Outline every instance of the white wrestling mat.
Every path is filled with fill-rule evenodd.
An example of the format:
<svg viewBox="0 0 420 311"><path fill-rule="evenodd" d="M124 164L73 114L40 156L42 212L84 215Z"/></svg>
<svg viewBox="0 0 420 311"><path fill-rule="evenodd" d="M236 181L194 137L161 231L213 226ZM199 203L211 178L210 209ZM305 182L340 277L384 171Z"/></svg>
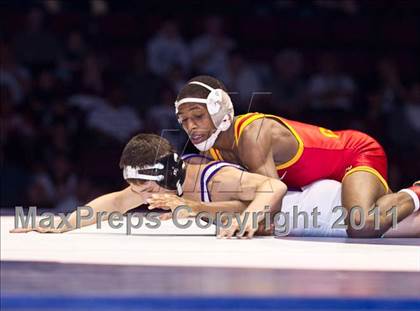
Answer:
<svg viewBox="0 0 420 311"><path fill-rule="evenodd" d="M102 230L92 226L62 234L41 234L33 232L24 234L12 234L8 231L14 227L14 217L2 216L1 221L1 261L32 261L72 263L168 266L231 267L294 269L331 270L410 271L420 272L420 245L395 245L348 243L343 238L340 243L327 238L320 240L263 237L250 240L219 240L214 236L215 228L201 229L193 224L189 229L178 229L171 221L163 222L159 229L149 229L144 226L138 229L133 229L132 235L126 235L124 226L118 230L110 228L106 222L102 222Z"/></svg>

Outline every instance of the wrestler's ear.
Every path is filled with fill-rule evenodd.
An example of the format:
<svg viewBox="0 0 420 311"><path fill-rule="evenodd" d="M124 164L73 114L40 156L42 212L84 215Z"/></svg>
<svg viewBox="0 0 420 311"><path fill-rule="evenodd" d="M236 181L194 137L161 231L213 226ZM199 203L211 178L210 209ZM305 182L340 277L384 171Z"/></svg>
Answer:
<svg viewBox="0 0 420 311"><path fill-rule="evenodd" d="M147 181L133 179L131 180L127 180L128 183L130 187L133 192L139 193L143 192L146 185Z"/></svg>

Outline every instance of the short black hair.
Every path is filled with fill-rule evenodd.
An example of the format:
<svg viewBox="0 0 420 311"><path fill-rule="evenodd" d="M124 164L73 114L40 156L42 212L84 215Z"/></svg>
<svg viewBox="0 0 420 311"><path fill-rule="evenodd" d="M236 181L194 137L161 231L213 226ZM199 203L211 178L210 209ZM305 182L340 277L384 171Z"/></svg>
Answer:
<svg viewBox="0 0 420 311"><path fill-rule="evenodd" d="M178 95L176 100L178 101L184 98L190 97L201 98L207 98L208 94L209 94L209 90L199 85L193 84L188 84L193 81L201 82L208 85L213 88L218 89L218 88L222 89L227 92L225 85L219 80L213 77L206 75L201 75L192 78L186 83L180 91Z"/></svg>
<svg viewBox="0 0 420 311"><path fill-rule="evenodd" d="M138 134L131 139L125 146L121 156L119 164L120 168L122 168L125 166L136 166L140 167L148 165L153 165L160 158L174 152L174 149L170 142L164 138L154 134Z"/></svg>

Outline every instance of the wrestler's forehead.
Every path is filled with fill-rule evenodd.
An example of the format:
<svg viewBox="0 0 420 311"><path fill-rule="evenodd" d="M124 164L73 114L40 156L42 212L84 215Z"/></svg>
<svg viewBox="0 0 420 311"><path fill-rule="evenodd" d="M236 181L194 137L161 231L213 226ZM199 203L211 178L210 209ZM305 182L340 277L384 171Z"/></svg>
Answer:
<svg viewBox="0 0 420 311"><path fill-rule="evenodd" d="M184 114L196 111L203 112L201 111L206 111L206 107L202 104L196 103L185 103L180 106L178 110L178 115L180 114Z"/></svg>

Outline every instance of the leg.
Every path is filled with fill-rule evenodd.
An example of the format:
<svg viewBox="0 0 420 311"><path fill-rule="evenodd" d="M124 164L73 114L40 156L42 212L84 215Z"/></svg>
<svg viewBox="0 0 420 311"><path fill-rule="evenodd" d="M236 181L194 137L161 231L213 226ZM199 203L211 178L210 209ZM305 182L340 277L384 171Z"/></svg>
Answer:
<svg viewBox="0 0 420 311"><path fill-rule="evenodd" d="M342 203L349 213L346 222L348 227L347 232L349 237L368 238L380 237L392 227L392 215L386 216L386 212L393 207L396 207L397 221L399 222L411 214L414 210L414 204L410 196L405 193L397 193L385 194L386 190L378 177L371 173L363 171L357 171L345 177L343 181L342 196ZM350 210L357 206L362 208L365 224L360 230L353 229L350 223ZM379 230L375 229L375 214L368 215L368 212L376 207L379 209ZM354 212L353 217L356 226L361 223L361 216L358 212Z"/></svg>

